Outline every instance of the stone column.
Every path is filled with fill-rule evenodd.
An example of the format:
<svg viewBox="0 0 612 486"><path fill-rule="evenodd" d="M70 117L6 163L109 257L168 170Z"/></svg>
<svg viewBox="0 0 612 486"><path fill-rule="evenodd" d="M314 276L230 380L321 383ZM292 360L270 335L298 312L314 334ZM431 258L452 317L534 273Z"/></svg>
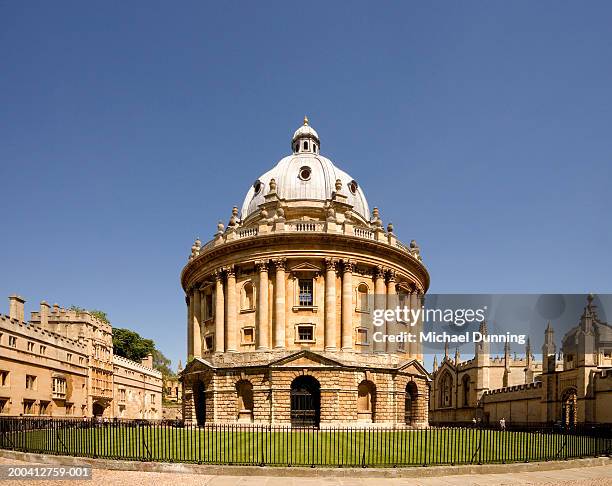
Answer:
<svg viewBox="0 0 612 486"><path fill-rule="evenodd" d="M187 353L188 359L192 358L194 354L193 343L194 339L193 332L193 308L192 301L190 293L185 296L185 299L187 306Z"/></svg>
<svg viewBox="0 0 612 486"><path fill-rule="evenodd" d="M422 362L423 360L422 344L419 338L420 334L423 330L423 316L421 313L416 326L417 330L416 331L417 336L417 340L415 344L415 350L416 358ZM425 296L422 290L419 289L417 299L418 307L420 308L424 306L425 302Z"/></svg>
<svg viewBox="0 0 612 486"><path fill-rule="evenodd" d="M279 259L274 262L276 268L275 283L274 287L275 297L275 318L274 341L274 348L285 348L285 341L286 337L285 333L286 329L285 303L286 297L285 298L286 288L285 268L286 260L284 259Z"/></svg>
<svg viewBox="0 0 612 486"><path fill-rule="evenodd" d="M215 352L222 353L225 351L225 345L224 312L225 308L223 274L221 269L218 269L214 274L216 282L215 303L215 336L214 340L215 344Z"/></svg>
<svg viewBox="0 0 612 486"><path fill-rule="evenodd" d="M352 280L353 263L349 261L345 261L343 270L342 281L341 326L342 324L342 350L353 350L353 321L352 323L353 310L352 293L353 295Z"/></svg>
<svg viewBox="0 0 612 486"><path fill-rule="evenodd" d="M412 311L414 309L418 309L418 297L416 289L415 289L410 292L409 297L409 307ZM417 348L417 342L413 343L409 343L408 350L410 358L416 358ZM412 319L411 321L410 333L415 335L418 339L418 322L412 327ZM410 316L413 316L412 312Z"/></svg>
<svg viewBox="0 0 612 486"><path fill-rule="evenodd" d="M235 268L231 266L226 269L227 279L227 294L226 298L227 304L226 321L227 343L227 352L237 352L237 339L238 335L237 322L236 293L236 283Z"/></svg>
<svg viewBox="0 0 612 486"><path fill-rule="evenodd" d="M257 349L261 349L265 350L269 349L269 330L268 295L268 266L266 261L256 262L256 267L259 274L259 283L257 297L258 334Z"/></svg>
<svg viewBox="0 0 612 486"><path fill-rule="evenodd" d="M193 357L201 357L202 340L201 327L201 293L199 289L194 289L192 296L193 318L192 324L193 328L192 335L193 333Z"/></svg>
<svg viewBox="0 0 612 486"><path fill-rule="evenodd" d="M398 306L396 290L396 279L395 272L389 270L387 277L387 299L386 308L389 309L395 310ZM397 334L397 327L395 319L387 329L387 333L392 334ZM398 346L397 343L392 343L386 342L386 348L387 352L395 352Z"/></svg>
<svg viewBox="0 0 612 486"><path fill-rule="evenodd" d="M336 351L336 285L336 261L330 258L325 260L326 267L325 282L325 338L324 340L325 350L330 351Z"/></svg>
<svg viewBox="0 0 612 486"><path fill-rule="evenodd" d="M379 266L374 269L374 309L384 309L386 305L386 287L384 277L384 272L383 268ZM380 341L373 341L373 348L374 352L385 352L386 347L384 342ZM386 321L383 320L382 326L374 326L373 333L376 332L384 335L387 334L387 328Z"/></svg>

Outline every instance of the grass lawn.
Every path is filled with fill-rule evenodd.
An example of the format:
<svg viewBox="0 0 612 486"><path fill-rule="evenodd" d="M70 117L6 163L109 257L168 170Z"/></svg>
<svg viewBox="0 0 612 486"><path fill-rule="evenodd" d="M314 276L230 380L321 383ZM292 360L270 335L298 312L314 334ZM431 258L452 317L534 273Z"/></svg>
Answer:
<svg viewBox="0 0 612 486"><path fill-rule="evenodd" d="M260 430L256 431L217 427L213 429L195 428L103 426L90 428L62 428L0 434L0 447L34 452L132 460L195 462L218 464L239 464L349 466L411 466L445 464L495 463L551 460L602 454L611 446L609 440L563 434L543 434L532 432L507 432L473 429L441 429L390 431L386 430L327 430L290 429L279 431Z"/></svg>

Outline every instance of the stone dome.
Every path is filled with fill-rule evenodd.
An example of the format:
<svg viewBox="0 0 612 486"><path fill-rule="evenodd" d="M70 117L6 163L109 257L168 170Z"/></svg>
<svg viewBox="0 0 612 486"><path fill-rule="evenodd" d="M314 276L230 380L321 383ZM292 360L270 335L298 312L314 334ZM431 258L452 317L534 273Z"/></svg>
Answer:
<svg viewBox="0 0 612 486"><path fill-rule="evenodd" d="M304 125L297 129L293 136L292 143L294 153L281 159L276 166L262 175L253 183L246 196L242 206L241 217L243 221L258 210L258 206L264 202L264 197L270 190L270 182L273 178L276 183L276 193L281 200L292 201L303 201L307 207L309 201L318 203L330 201L336 191L336 179L341 181L341 193L347 196L347 203L351 205L354 212L359 215L366 221L370 221L370 214L368 204L364 193L358 182L345 172L336 167L331 160L319 154L319 140L317 132L307 124L309 119L305 118Z"/></svg>

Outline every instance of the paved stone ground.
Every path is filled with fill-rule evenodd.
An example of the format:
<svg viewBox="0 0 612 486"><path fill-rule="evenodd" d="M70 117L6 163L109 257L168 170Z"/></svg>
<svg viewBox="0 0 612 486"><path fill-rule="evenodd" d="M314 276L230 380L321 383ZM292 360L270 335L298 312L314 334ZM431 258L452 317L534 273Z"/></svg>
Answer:
<svg viewBox="0 0 612 486"><path fill-rule="evenodd" d="M93 469L93 480L88 481L6 480L1 483L10 486L49 486L53 485L68 486L91 486L95 485L114 486L137 486L141 485L206 486L403 486L422 485L426 486L453 485L465 486L470 485L549 485L572 486L581 485L595 486L612 485L612 465L607 465L551 471L472 475L445 476L430 478L297 478L275 477L216 476L193 474L122 471ZM35 466L33 463L0 458L0 464Z"/></svg>

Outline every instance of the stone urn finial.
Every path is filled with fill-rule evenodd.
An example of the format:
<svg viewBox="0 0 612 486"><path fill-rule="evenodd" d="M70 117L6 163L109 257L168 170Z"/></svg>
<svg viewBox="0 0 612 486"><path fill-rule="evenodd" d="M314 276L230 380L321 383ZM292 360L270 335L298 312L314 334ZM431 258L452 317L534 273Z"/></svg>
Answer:
<svg viewBox="0 0 612 486"><path fill-rule="evenodd" d="M277 189L277 185L275 180L276 179L272 178L269 183L269 192L271 193L275 193Z"/></svg>
<svg viewBox="0 0 612 486"><path fill-rule="evenodd" d="M387 232L391 234L393 233L394 229L393 223L389 222L391 223L388 223L387 228Z"/></svg>
<svg viewBox="0 0 612 486"><path fill-rule="evenodd" d="M342 183L340 179L336 179L335 183L335 187L336 191L340 191L342 187Z"/></svg>

